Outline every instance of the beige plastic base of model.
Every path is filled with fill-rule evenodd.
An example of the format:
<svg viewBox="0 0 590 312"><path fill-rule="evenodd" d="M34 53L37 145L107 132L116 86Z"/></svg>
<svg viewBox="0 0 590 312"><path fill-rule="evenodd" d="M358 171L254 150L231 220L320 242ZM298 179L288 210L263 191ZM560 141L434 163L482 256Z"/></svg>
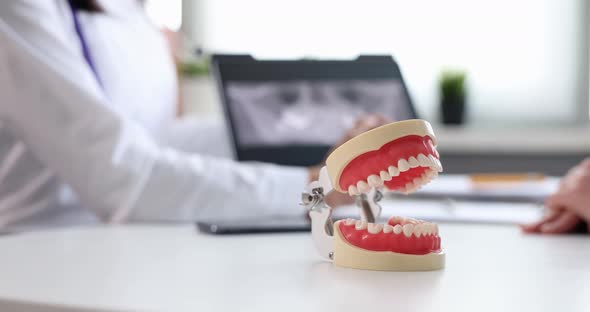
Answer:
<svg viewBox="0 0 590 312"><path fill-rule="evenodd" d="M444 252L432 253L425 255L413 255L403 254L386 251L370 251L359 248L347 242L340 231L339 221L334 224L334 263L338 266L357 269L381 271L429 271L442 269L445 265L445 256Z"/></svg>

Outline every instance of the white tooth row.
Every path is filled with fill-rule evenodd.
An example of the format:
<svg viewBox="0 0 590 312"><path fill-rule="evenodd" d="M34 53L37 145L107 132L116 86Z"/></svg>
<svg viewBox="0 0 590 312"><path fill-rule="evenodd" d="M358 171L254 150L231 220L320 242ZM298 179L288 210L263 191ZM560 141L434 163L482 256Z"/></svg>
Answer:
<svg viewBox="0 0 590 312"><path fill-rule="evenodd" d="M347 219L344 221L346 225L355 225L355 230L363 230L367 229L368 232L372 234L387 233L401 234L402 233L409 238L413 234L418 238L422 236L438 234L438 225L433 223L424 222L415 224L408 224L402 225L398 224L394 226L388 224L384 224L368 223L365 221L351 219Z"/></svg>
<svg viewBox="0 0 590 312"><path fill-rule="evenodd" d="M401 192L407 194L411 193L417 190L428 183L432 180L438 176L438 172L432 169L425 171L419 178L415 178L412 182L407 183L403 188L399 190Z"/></svg>
<svg viewBox="0 0 590 312"><path fill-rule="evenodd" d="M397 166L389 166L387 170L382 170L378 176L374 174L369 176L366 181L362 180L358 181L357 185L349 185L348 192L352 197L364 193L368 193L373 188L381 187L386 181L390 181L394 177L399 176L401 172L406 172L412 168L421 167L431 168L425 171L421 178L414 179L413 183L408 183L402 191L403 192L409 193L414 191L431 180L439 174L437 173L443 171L442 165L439 159L431 155L426 156L422 153L415 157L411 156L408 160L402 158L398 161Z"/></svg>

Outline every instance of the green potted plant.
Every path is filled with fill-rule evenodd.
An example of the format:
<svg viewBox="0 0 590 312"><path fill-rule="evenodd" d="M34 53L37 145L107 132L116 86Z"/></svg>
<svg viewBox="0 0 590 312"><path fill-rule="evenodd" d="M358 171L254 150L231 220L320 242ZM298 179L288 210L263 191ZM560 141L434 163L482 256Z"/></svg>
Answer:
<svg viewBox="0 0 590 312"><path fill-rule="evenodd" d="M440 91L441 116L444 124L462 124L464 121L466 106L466 89L465 85L466 77L466 72L454 70L447 70L442 72L439 83Z"/></svg>
<svg viewBox="0 0 590 312"><path fill-rule="evenodd" d="M204 58L186 60L180 63L180 70L181 74L185 77L191 78L198 77L207 77L210 71L209 64L210 66L210 61L208 57L202 57Z"/></svg>
<svg viewBox="0 0 590 312"><path fill-rule="evenodd" d="M181 80L181 89L182 107L181 111L186 114L191 113L205 114L218 113L217 91L215 87L215 83L210 75L211 71L211 56L205 53L201 49L187 50L182 58L178 62L179 77Z"/></svg>

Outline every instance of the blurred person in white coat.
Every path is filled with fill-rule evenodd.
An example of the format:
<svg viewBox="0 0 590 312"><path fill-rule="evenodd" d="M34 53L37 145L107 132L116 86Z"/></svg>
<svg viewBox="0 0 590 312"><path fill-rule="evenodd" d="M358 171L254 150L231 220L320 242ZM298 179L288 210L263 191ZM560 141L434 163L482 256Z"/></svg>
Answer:
<svg viewBox="0 0 590 312"><path fill-rule="evenodd" d="M140 0L69 1L65 0L11 0L0 2L0 229L29 228L102 222L188 222L207 216L293 215L303 213L297 204L303 187L318 175L318 167L306 168L280 166L258 163L239 163L224 157L219 147L229 144L223 132L201 125L195 125L183 140L175 136L176 141L192 142L192 146L173 146L166 138L175 119L178 87L175 68L167 42L162 35L146 18ZM373 116L359 121L346 138L385 122ZM334 203L350 203L350 197L335 194Z"/></svg>

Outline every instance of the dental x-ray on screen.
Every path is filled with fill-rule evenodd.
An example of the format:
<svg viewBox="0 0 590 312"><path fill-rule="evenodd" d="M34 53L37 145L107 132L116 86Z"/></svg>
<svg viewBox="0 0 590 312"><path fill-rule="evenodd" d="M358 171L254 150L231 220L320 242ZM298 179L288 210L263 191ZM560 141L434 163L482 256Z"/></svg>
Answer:
<svg viewBox="0 0 590 312"><path fill-rule="evenodd" d="M346 130L352 127L357 117L369 113L377 113L395 120L413 119L413 114L401 81L397 79L373 79L369 80L327 80L257 81L234 81L227 84L228 103L233 111L237 139L242 146L270 146L308 144L329 145L333 144L342 138Z"/></svg>

